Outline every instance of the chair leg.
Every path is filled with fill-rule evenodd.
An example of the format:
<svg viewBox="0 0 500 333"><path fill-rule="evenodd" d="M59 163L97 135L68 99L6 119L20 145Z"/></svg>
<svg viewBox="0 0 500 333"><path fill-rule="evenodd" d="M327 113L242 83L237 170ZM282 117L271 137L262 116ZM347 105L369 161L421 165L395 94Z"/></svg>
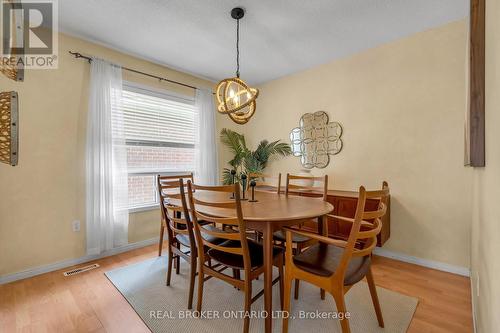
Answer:
<svg viewBox="0 0 500 333"><path fill-rule="evenodd" d="M240 279L240 271L239 269L235 269L233 268L232 270L233 274L233 278L238 279Z"/></svg>
<svg viewBox="0 0 500 333"><path fill-rule="evenodd" d="M197 305L197 309L198 313L200 313L202 308L202 304L203 292L204 281L203 260L202 261L201 258L198 261L198 290Z"/></svg>
<svg viewBox="0 0 500 333"><path fill-rule="evenodd" d="M158 256L161 256L162 254L163 242L164 234L164 230L165 228L162 223L160 227L160 234L159 245Z"/></svg>
<svg viewBox="0 0 500 333"><path fill-rule="evenodd" d="M298 300L299 294L299 285L300 281L299 279L295 279L295 283L294 298L296 300ZM300 254L302 250L302 246L303 245L297 244L296 253L296 255Z"/></svg>
<svg viewBox="0 0 500 333"><path fill-rule="evenodd" d="M193 298L195 281L197 264L196 257L193 253L191 256L190 267L190 283L188 301L188 309L192 309Z"/></svg>
<svg viewBox="0 0 500 333"><path fill-rule="evenodd" d="M320 289L320 295L322 300L325 300L325 290L324 289Z"/></svg>
<svg viewBox="0 0 500 333"><path fill-rule="evenodd" d="M173 261L173 265L174 269L176 269L177 272L178 262L177 258L178 256L176 255L172 257L174 258L172 259L176 259ZM170 245L170 242L169 245L170 246L175 246L176 248L178 244L174 243L176 242L174 241L173 245Z"/></svg>
<svg viewBox="0 0 500 333"><path fill-rule="evenodd" d="M168 256L167 261L168 259L167 268L167 274L166 285L169 286L170 286L171 277L173 260L173 254L170 247L170 243L168 246Z"/></svg>
<svg viewBox="0 0 500 333"><path fill-rule="evenodd" d="M295 279L294 282L294 299L297 300L298 300L299 296L299 285L300 281L299 279Z"/></svg>
<svg viewBox="0 0 500 333"><path fill-rule="evenodd" d="M240 279L240 270L236 269L233 268L232 270L232 274L234 279ZM234 286L235 289L240 290L238 287Z"/></svg>
<svg viewBox="0 0 500 333"><path fill-rule="evenodd" d="M376 289L376 285L375 285L372 272L370 266L370 268L366 276L372 300L375 310L378 322L380 327L384 328L384 323L381 309Z"/></svg>
<svg viewBox="0 0 500 333"><path fill-rule="evenodd" d="M283 256L280 256L278 263L279 278L280 298L280 302L281 308L283 311L284 303L284 268L283 270L284 261Z"/></svg>
<svg viewBox="0 0 500 333"><path fill-rule="evenodd" d="M176 257L176 273L177 275L180 274L180 260L181 258L178 254ZM177 243L177 244L176 248L180 250L181 246L180 247L180 243Z"/></svg>
<svg viewBox="0 0 500 333"><path fill-rule="evenodd" d="M283 300L283 312L284 316L283 319L282 332L284 333L288 333L288 325L290 313L291 292L292 278L289 267L285 267L284 285Z"/></svg>
<svg viewBox="0 0 500 333"><path fill-rule="evenodd" d="M346 311L347 313L345 302L344 294L342 289L339 290L335 290L333 294L337 308L337 310L338 314L342 316L341 317L340 322L342 330L343 333L350 333L350 327L348 318L345 317Z"/></svg>
<svg viewBox="0 0 500 333"><path fill-rule="evenodd" d="M244 327L243 331L244 333L248 333L249 331L250 316L252 293L252 283L250 279L249 281L249 277L245 276L246 281L245 282L245 291L244 289L245 296L245 300L244 309L245 313L244 322Z"/></svg>

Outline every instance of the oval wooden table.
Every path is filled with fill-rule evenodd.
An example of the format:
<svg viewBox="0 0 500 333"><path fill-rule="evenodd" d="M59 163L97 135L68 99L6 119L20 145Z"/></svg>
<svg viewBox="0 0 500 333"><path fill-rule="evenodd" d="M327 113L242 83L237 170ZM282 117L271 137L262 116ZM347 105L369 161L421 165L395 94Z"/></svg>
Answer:
<svg viewBox="0 0 500 333"><path fill-rule="evenodd" d="M322 200L322 198L300 197L261 191L256 191L255 196L256 202L242 201L242 206L243 216L247 226L250 229L260 231L263 235L264 261L264 309L268 315L265 320L265 333L272 333L272 259L273 233L278 230L283 226L296 225L311 219L317 218L319 223L318 228L325 235L327 223L325 215L333 211L333 206L329 203ZM210 215L218 217L234 217L236 211L232 210L203 206L199 206L198 211ZM228 201L228 197L226 193L220 193L197 191L194 196L201 200L221 202ZM250 196L250 191L248 191L247 197Z"/></svg>

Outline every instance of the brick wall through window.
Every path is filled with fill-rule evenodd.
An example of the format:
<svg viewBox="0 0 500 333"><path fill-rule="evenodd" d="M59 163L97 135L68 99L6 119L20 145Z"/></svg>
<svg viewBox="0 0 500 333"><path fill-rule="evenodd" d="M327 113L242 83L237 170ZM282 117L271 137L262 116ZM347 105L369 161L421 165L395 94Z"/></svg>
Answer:
<svg viewBox="0 0 500 333"><path fill-rule="evenodd" d="M132 207L152 205L156 203L156 178L152 175L147 175L133 174L134 171L163 170L170 172L184 172L194 170L194 149L190 148L155 147L127 146L129 175L128 181L129 197L129 205Z"/></svg>

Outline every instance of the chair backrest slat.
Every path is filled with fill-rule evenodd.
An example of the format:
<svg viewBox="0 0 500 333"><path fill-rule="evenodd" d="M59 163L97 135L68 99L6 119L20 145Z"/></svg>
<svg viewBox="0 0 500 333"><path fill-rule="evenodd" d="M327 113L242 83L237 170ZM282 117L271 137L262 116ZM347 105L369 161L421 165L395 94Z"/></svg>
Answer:
<svg viewBox="0 0 500 333"><path fill-rule="evenodd" d="M205 206L217 208L223 208L234 209L237 207L236 206L235 202L226 201L224 202L210 202L194 198L194 203L203 206Z"/></svg>
<svg viewBox="0 0 500 333"><path fill-rule="evenodd" d="M226 230L222 231L218 229L210 228L203 228L206 230L203 230L203 234L213 236L211 237L221 238L229 240L238 240L240 239L239 232L232 231L228 231Z"/></svg>
<svg viewBox="0 0 500 333"><path fill-rule="evenodd" d="M212 243L206 240L204 241L204 245L210 248L218 250L224 252L228 253L235 254L243 255L244 252L242 247L232 247L222 246L215 244Z"/></svg>
<svg viewBox="0 0 500 333"><path fill-rule="evenodd" d="M215 223L219 223L225 225L239 226L239 222L237 218L220 218L207 215L204 214L197 211L196 214L199 220L207 221L210 222Z"/></svg>
<svg viewBox="0 0 500 333"><path fill-rule="evenodd" d="M323 181L324 179L324 177L322 176L314 176L296 175L288 174L289 181L290 180L296 179L299 180L308 180L319 181Z"/></svg>
<svg viewBox="0 0 500 333"><path fill-rule="evenodd" d="M363 219L365 220L369 220L378 218L386 214L387 206L386 207L385 203L381 202L378 209L374 211L365 211L363 214Z"/></svg>
<svg viewBox="0 0 500 333"><path fill-rule="evenodd" d="M308 194L306 195L311 196L322 197L326 202L328 193L328 175L320 177L314 176L306 176L287 174L285 189L285 194L288 195L290 194L295 195ZM297 184L297 182L307 182L312 182L312 185ZM315 186L316 183L320 183L321 186Z"/></svg>
<svg viewBox="0 0 500 333"><path fill-rule="evenodd" d="M377 236L381 230L382 226L382 224L381 219L377 218L376 218L373 223L368 230L363 231L359 231L358 234L357 239L369 239ZM364 227L367 224L363 224Z"/></svg>
<svg viewBox="0 0 500 333"><path fill-rule="evenodd" d="M193 192L196 190L206 191L221 192L231 193L233 190L233 188L234 187L225 185L226 186L206 186L194 184L192 181L192 188Z"/></svg>
<svg viewBox="0 0 500 333"><path fill-rule="evenodd" d="M167 198L170 199L181 199L181 197L180 193L169 192L165 192L164 190L163 194L169 197ZM161 188L164 189L163 185ZM178 187L175 189L178 190ZM173 187L172 188L173 190Z"/></svg>

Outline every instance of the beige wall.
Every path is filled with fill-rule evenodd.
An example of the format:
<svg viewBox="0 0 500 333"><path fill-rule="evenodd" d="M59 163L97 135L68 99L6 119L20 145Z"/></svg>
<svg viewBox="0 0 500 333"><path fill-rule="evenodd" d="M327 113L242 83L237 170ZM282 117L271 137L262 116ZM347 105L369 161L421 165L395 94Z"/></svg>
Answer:
<svg viewBox="0 0 500 333"><path fill-rule="evenodd" d="M262 138L288 140L288 134L303 113L324 110L345 126L344 149L325 170L313 170L314 174L328 173L333 179L330 187L340 189L354 189L361 184L377 188L384 179L390 181L392 193L392 236L386 248L418 257L469 267L469 233L471 210L471 172L463 167L463 128L465 85L463 78L466 22L460 21L363 52L360 54L262 85L256 116L245 126L234 125L227 117L218 116L218 129L232 127L246 134L250 143L255 145ZM136 68L200 86L211 86L212 83L73 38L62 35L60 39L60 69L51 71L28 71L25 83L15 83L0 76L0 90L16 90L20 93L21 111L20 164L15 168L0 165L0 276L66 259L82 257L85 253L84 157L89 68L87 62L75 60L67 54L67 50L77 50L102 57ZM128 241L134 242L158 236L158 211L131 214ZM186 94L193 94L190 90L125 73L125 79L159 87ZM295 172L301 169L298 159L291 157L271 164L271 171ZM82 229L78 234L71 231L71 220L82 220ZM220 156L221 169L231 155L222 149Z"/></svg>
<svg viewBox="0 0 500 333"><path fill-rule="evenodd" d="M500 207L499 203L500 193L500 155L498 143L500 139L500 132L497 127L500 122L500 0L486 0L486 6L487 10L486 15L486 167L474 169L474 217L472 227L472 272L473 302L475 307L477 332L483 333L498 332L500 325L500 319L498 315L500 310L500 262L499 258L500 248Z"/></svg>
<svg viewBox="0 0 500 333"><path fill-rule="evenodd" d="M202 87L212 87L213 83L132 57L61 34L59 41L59 70L33 70L27 72L25 82L17 83L0 76L0 91L18 90L20 99L20 154L19 165L15 167L0 164L0 276L39 266L85 255L85 193L84 164L89 73L89 64L81 60L75 60L68 54L68 50L74 50L112 60L123 65ZM159 224L159 211L130 214L129 241L134 242L158 236ZM189 95L194 94L191 90L125 72L124 79ZM81 220L82 230L76 233L72 231L72 220Z"/></svg>
<svg viewBox="0 0 500 333"><path fill-rule="evenodd" d="M289 131L298 125L299 119L303 113L323 110L344 126L344 148L324 170L312 169L315 175L330 174L330 188L353 190L362 184L372 188L379 188L384 179L391 185L392 202L391 220L391 238L384 248L405 254L469 268L469 241L471 213L471 170L463 167L463 132L465 108L465 66L466 22L462 20L372 49L353 56L270 82L261 86L256 115L247 125L232 127L246 134L248 142L254 145L261 139L281 139L288 142ZM276 172L297 172L302 168L298 158L292 157L271 164L270 170Z"/></svg>

